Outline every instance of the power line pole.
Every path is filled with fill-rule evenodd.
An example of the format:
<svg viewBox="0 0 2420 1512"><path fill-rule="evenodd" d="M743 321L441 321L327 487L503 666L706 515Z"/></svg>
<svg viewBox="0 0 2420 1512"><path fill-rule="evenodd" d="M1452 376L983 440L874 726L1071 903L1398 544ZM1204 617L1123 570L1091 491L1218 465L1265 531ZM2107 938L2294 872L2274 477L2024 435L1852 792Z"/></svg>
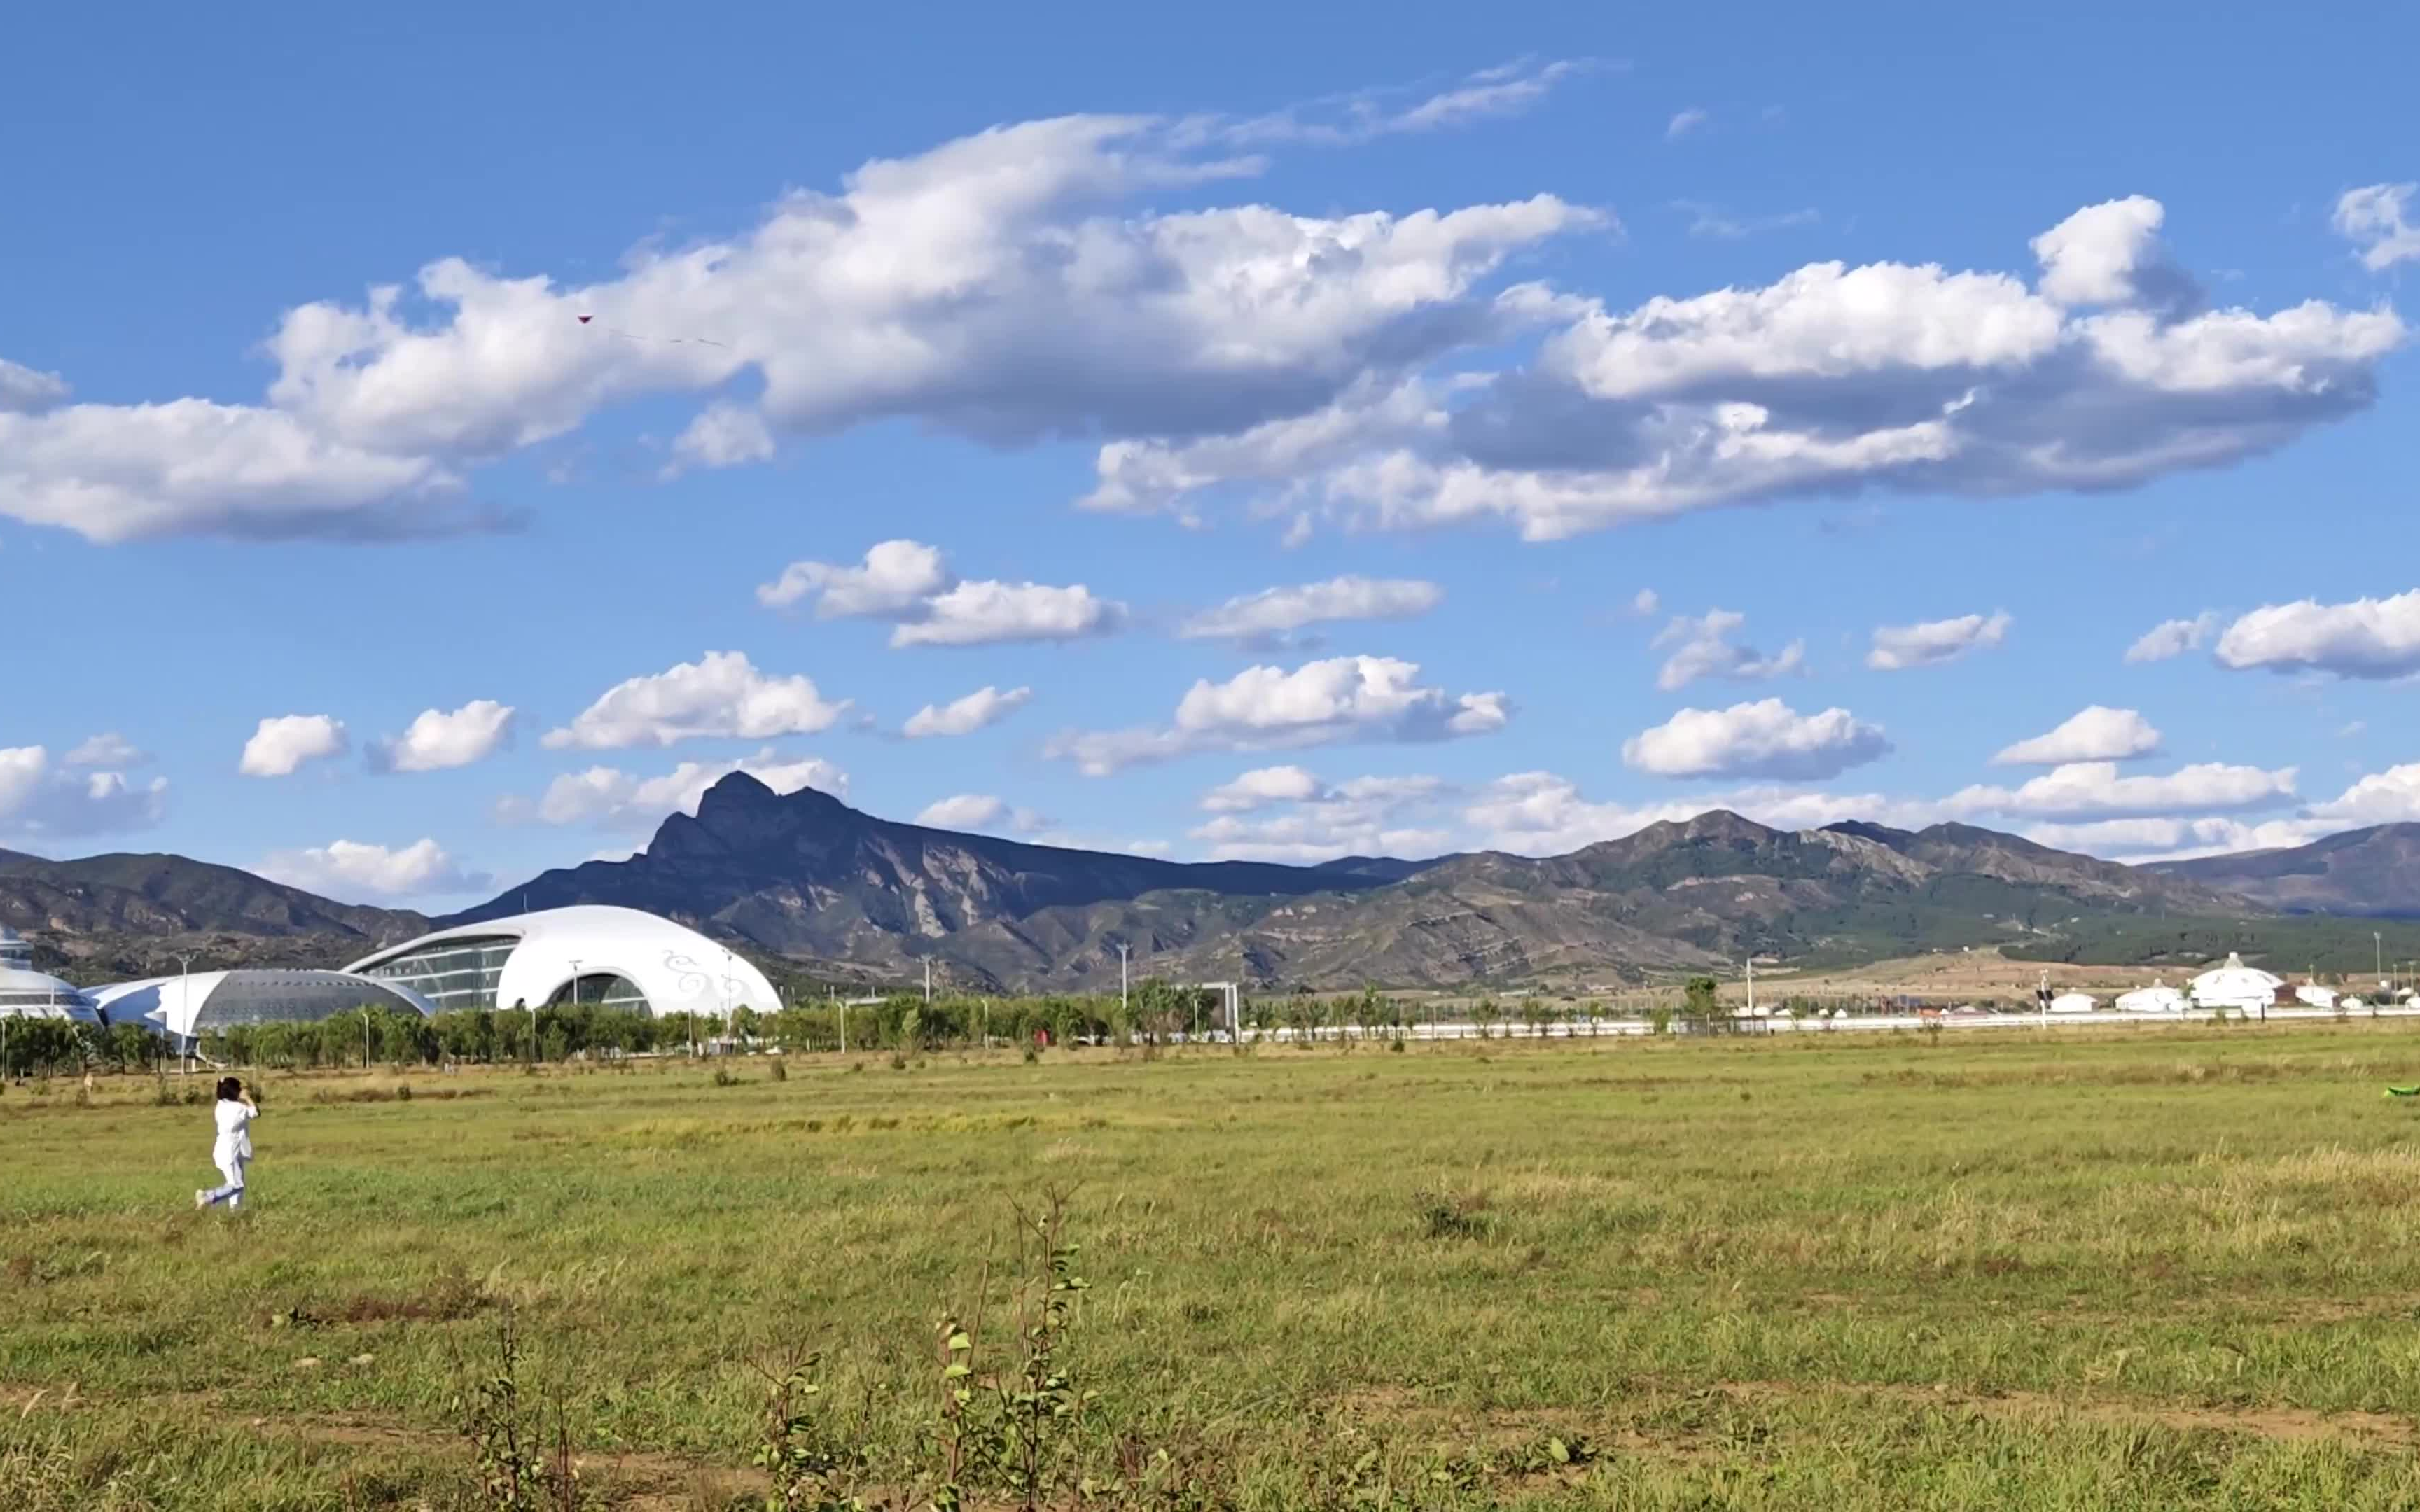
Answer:
<svg viewBox="0 0 2420 1512"><path fill-rule="evenodd" d="M1121 957L1121 1000L1122 1017L1125 1016L1129 1009L1128 993L1128 968L1129 946L1122 941L1117 947Z"/></svg>

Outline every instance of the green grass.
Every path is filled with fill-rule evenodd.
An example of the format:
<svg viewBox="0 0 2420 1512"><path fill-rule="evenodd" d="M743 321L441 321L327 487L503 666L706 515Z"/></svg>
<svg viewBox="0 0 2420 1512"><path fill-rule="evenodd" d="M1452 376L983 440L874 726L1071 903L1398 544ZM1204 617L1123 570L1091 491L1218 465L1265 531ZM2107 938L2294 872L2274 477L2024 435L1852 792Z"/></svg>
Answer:
<svg viewBox="0 0 2420 1512"><path fill-rule="evenodd" d="M828 1431L867 1452L871 1485L905 1489L930 1459L939 1317L973 1316L979 1363L1001 1360L1016 1205L1063 1187L1089 1280L1065 1359L1096 1398L1069 1443L1083 1473L1149 1482L1163 1506L2387 1508L2420 1504L2420 1109L2380 1093L2420 1069L2413 1030L2362 1022L2320 1026L1667 1042L1611 1041L1117 1058L1108 1050L909 1068L794 1057L785 1082L744 1059L728 1088L691 1069L412 1076L410 1101L342 1101L397 1084L393 1074L271 1080L249 1213L194 1213L190 1193L209 1179L207 1108L154 1106L148 1082L106 1078L91 1107L12 1086L0 1100L10 1177L0 1192L0 1489L12 1508L468 1506L471 1459L447 1402L491 1357L502 1312L517 1318L530 1393L553 1395L600 1505L720 1508L746 1489L767 1394L757 1365L800 1345L820 1350ZM1553 1438L1588 1446L1567 1465L1543 1452Z"/></svg>

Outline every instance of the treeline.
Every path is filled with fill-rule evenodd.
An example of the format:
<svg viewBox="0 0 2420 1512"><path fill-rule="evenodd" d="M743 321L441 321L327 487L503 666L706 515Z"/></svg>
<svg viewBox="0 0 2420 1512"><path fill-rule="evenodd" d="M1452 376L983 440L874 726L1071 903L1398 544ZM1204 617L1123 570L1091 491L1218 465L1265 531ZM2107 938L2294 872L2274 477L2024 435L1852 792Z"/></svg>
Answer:
<svg viewBox="0 0 2420 1512"><path fill-rule="evenodd" d="M165 1052L161 1041L145 1027L131 1023L101 1027L65 1020L8 1017L0 1027L0 1075L18 1077L94 1069L146 1071L156 1070Z"/></svg>
<svg viewBox="0 0 2420 1512"><path fill-rule="evenodd" d="M243 1068L311 1069L408 1064L547 1062L681 1052L925 1052L979 1045L1162 1045L1218 1035L1228 1028L1223 995L1147 980L1128 996L1073 995L1013 998L894 995L871 1003L810 1002L762 1014L742 1007L726 1020L606 1005L557 1003L539 1008L449 1011L427 1018L372 1005L313 1022L274 1022L209 1030L197 1048L209 1061ZM1241 999L1239 1009L1246 1036L1281 1035L1294 1041L1401 1039L1418 1024L1468 1023L1481 1037L1580 1032L1606 1019L1605 1005L1530 995L1508 1000L1487 997L1451 1012L1368 991L1326 998L1299 995ZM16 1076L95 1068L149 1071L169 1057L161 1041L132 1023L98 1029L58 1021L10 1020L0 1065ZM1691 981L1679 1007L1654 1006L1647 1014L1659 1033L1675 1020L1724 1024L1712 978Z"/></svg>

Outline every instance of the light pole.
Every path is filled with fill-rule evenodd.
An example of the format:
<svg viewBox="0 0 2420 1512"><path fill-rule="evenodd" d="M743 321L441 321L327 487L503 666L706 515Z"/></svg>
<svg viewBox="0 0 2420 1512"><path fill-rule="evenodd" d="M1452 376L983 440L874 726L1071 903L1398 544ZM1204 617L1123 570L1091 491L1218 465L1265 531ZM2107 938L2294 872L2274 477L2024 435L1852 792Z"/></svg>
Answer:
<svg viewBox="0 0 2420 1512"><path fill-rule="evenodd" d="M1118 946L1121 961L1121 999L1122 1018L1126 1014L1128 1008L1128 968L1129 946L1122 941Z"/></svg>
<svg viewBox="0 0 2420 1512"><path fill-rule="evenodd" d="M179 1011L187 1014L190 1024L197 1017L190 1012L190 963L193 958L192 954L183 954L178 957L180 964L180 980ZM189 1040L181 1063L180 1075L190 1075L193 1052L193 1046Z"/></svg>
<svg viewBox="0 0 2420 1512"><path fill-rule="evenodd" d="M570 1005L575 1008L580 1005L581 970L582 963L581 958L568 958L571 968L571 977L569 984ZM533 1008L530 1026L531 1063L535 1064L538 1035L536 1011Z"/></svg>
<svg viewBox="0 0 2420 1512"><path fill-rule="evenodd" d="M366 1073L370 1069L373 1058L371 1011L368 1006L365 1005L362 1011L365 1026L365 1069Z"/></svg>

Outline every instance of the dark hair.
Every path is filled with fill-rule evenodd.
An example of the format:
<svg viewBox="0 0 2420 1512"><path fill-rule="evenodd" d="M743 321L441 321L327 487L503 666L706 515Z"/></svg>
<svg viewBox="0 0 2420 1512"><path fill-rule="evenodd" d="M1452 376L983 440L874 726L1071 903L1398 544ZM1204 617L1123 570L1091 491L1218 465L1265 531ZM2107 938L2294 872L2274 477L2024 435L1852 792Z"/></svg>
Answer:
<svg viewBox="0 0 2420 1512"><path fill-rule="evenodd" d="M233 1076L227 1076L220 1079L217 1085L217 1098L222 1101L240 1101L242 1095L243 1088L240 1079Z"/></svg>

